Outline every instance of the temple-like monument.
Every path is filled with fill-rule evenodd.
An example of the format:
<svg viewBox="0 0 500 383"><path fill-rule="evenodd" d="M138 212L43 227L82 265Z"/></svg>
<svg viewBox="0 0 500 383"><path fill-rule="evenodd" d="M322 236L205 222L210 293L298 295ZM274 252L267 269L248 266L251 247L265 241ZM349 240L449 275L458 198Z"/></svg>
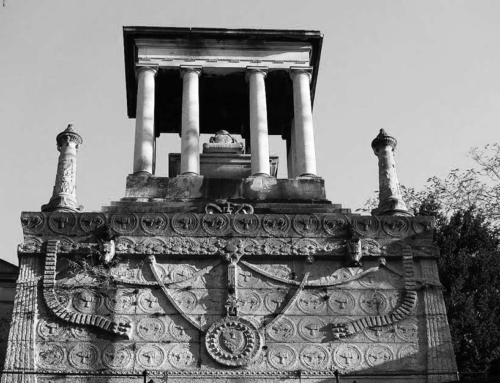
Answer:
<svg viewBox="0 0 500 383"><path fill-rule="evenodd" d="M25 241L19 245L19 273L2 383L25 382L264 382L443 382L455 379L456 367L436 264L437 250L433 245L433 218L412 217L401 197L394 159L396 140L381 129L371 145L379 163L380 205L369 215L358 215L326 199L323 179L317 174L312 111L323 37L318 31L249 30L125 27L124 38L128 115L136 121L132 174L127 177L125 197L98 212L83 212L76 195L76 159L83 140L71 125L56 137L60 153L53 195L40 212L22 212L21 220ZM278 158L269 154L269 135L278 135L286 142L288 178L277 179ZM159 159L154 144L160 133L181 135L181 151ZM169 161L169 178L155 176L156 161ZM211 134L210 142L201 145L200 134Z"/></svg>

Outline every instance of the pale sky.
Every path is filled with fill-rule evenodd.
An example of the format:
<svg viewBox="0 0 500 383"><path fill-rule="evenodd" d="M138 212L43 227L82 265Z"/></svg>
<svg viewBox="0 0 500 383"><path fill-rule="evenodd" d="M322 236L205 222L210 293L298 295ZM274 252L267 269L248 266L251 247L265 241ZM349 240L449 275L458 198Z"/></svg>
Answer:
<svg viewBox="0 0 500 383"><path fill-rule="evenodd" d="M378 187L377 159L370 148L371 141L382 127L399 141L396 160L400 181L407 186L421 188L430 176L445 176L452 168L472 166L466 152L472 147L500 141L500 1L423 1L335 0L316 1L292 0L214 1L145 1L113 0L101 1L5 0L5 7L0 7L0 116L3 134L0 167L3 180L0 187L1 213L0 257L17 264L16 246L22 241L20 211L37 211L50 200L57 164L56 135L72 122L85 141L79 153L77 175L78 200L91 212L124 196L126 175L132 171L134 120L127 119L122 26L149 26L302 29L320 30L324 35L314 112L318 172L325 180L328 199L353 210L362 206ZM168 152L180 152L178 136L161 136L157 175L166 176Z"/></svg>

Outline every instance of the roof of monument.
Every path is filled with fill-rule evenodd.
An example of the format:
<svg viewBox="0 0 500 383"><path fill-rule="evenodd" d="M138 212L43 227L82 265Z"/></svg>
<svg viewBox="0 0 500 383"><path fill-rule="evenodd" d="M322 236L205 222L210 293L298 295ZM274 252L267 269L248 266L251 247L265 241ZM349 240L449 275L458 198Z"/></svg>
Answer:
<svg viewBox="0 0 500 383"><path fill-rule="evenodd" d="M323 36L321 32L314 30L242 29L150 27L127 26L123 28L124 40L125 67L127 98L127 113L130 118L135 118L137 86L135 76L136 65L158 65L161 71L157 78L156 105L169 105L171 108L155 108L156 134L178 132L180 125L180 104L182 89L182 82L178 73L179 59L182 65L199 65L201 59L207 59L203 64L203 80L200 80L200 122L202 133L214 133L222 128L238 135L248 124L248 115L247 86L245 85L244 68L251 65L270 66L266 82L268 104L276 107L268 108L269 134L286 136L293 113L293 105L291 85L287 69L291 66L299 66L312 67L311 96L313 102L319 66ZM249 60L231 60L232 55L241 53ZM171 60L169 56L170 50L175 51L175 59ZM226 70L221 77L217 70ZM186 63L182 63L183 55L186 59Z"/></svg>

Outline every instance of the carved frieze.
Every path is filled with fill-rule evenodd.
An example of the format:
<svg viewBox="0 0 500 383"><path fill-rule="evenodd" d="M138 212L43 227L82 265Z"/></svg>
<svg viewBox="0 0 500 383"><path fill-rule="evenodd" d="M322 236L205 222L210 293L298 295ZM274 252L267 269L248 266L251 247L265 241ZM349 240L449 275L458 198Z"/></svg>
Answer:
<svg viewBox="0 0 500 383"><path fill-rule="evenodd" d="M54 234L84 236L90 234L100 235L99 230L109 224L113 232L120 235L159 236L173 236L177 235L198 237L209 236L253 236L281 238L285 237L340 238L349 236L351 229L362 238L391 238L398 239L417 235L421 238L432 238L434 223L430 217L395 217L351 216L340 214L255 214L252 209L231 209L227 211L213 208L205 213L177 213L173 214L159 213L107 213L41 212L27 212L22 214L21 221L25 235L32 235L47 237Z"/></svg>

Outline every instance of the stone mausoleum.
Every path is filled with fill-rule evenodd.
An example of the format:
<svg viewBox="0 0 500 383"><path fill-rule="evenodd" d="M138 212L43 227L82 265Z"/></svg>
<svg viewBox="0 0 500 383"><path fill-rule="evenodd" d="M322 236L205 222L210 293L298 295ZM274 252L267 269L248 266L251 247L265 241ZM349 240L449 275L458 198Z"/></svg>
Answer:
<svg viewBox="0 0 500 383"><path fill-rule="evenodd" d="M128 116L136 120L133 172L127 177L125 197L98 212L83 212L76 195L76 159L83 138L70 126L56 137L60 153L53 195L40 212L22 212L21 220L25 241L19 245L19 273L2 383L25 382L289 382L441 382L455 380L456 366L436 264L437 250L433 245L433 218L412 217L401 197L394 159L395 139L382 130L368 148L378 157L380 204L370 215L359 215L326 200L324 181L316 172L312 109L322 47L322 35L318 31L208 29L125 27L124 38ZM167 133L181 135L180 153L169 154L169 178L155 176L155 163L168 158L156 158L156 138ZM277 135L287 142L287 179L277 179L278 158L269 155L269 135ZM210 142L201 145L200 134L211 134Z"/></svg>

